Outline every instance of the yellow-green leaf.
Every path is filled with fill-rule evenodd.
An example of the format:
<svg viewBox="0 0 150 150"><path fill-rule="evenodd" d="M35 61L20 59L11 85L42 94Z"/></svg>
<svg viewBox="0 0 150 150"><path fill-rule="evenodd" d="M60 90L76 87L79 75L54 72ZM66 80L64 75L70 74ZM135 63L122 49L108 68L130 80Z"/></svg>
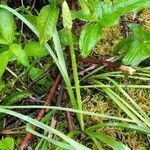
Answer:
<svg viewBox="0 0 150 150"><path fill-rule="evenodd" d="M22 49L20 45L16 44L12 44L11 46L10 44L9 51L11 51L14 56L16 57L17 61L23 65L28 67L29 65L28 57L24 50Z"/></svg>
<svg viewBox="0 0 150 150"><path fill-rule="evenodd" d="M9 45L13 42L15 35L15 24L14 19L12 14L6 10L1 8L0 11L0 44Z"/></svg>
<svg viewBox="0 0 150 150"><path fill-rule="evenodd" d="M28 43L25 45L25 46L24 50L28 56L39 57L43 57L49 54L44 45L40 44L39 42L33 41Z"/></svg>
<svg viewBox="0 0 150 150"><path fill-rule="evenodd" d="M64 28L69 29L73 28L72 27L72 20L70 11L68 5L66 1L64 1L62 5L62 10L63 24Z"/></svg>
<svg viewBox="0 0 150 150"><path fill-rule="evenodd" d="M101 37L102 29L103 29L102 25L98 23L94 23L94 24L87 25L83 30L80 36L79 47L80 45L81 53L82 57L87 57L95 46Z"/></svg>
<svg viewBox="0 0 150 150"><path fill-rule="evenodd" d="M37 26L39 33L40 42L42 43L46 43L49 39L50 40L55 30L58 18L59 10L54 4L50 4L52 5L48 5L42 8L42 10L40 12L39 16L37 18Z"/></svg>
<svg viewBox="0 0 150 150"><path fill-rule="evenodd" d="M0 140L0 150L14 150L14 139L9 137L5 137L7 138Z"/></svg>
<svg viewBox="0 0 150 150"><path fill-rule="evenodd" d="M0 60L2 60L0 63L0 78L1 78L7 66L10 56L10 52L9 51L5 51L7 52L0 53Z"/></svg>

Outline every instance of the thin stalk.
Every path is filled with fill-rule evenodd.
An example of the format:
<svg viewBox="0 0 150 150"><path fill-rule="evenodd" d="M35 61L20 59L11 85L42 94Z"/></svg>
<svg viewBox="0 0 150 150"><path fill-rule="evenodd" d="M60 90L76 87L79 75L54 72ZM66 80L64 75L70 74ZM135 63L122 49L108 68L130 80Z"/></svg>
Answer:
<svg viewBox="0 0 150 150"><path fill-rule="evenodd" d="M87 128L86 127L86 131L94 131L101 128L106 127L121 128L125 129L124 128L135 130L139 132L141 132L145 134L150 134L150 128L141 126L137 126L137 125L131 123L121 122L106 122L104 123L99 123L95 125L91 126Z"/></svg>
<svg viewBox="0 0 150 150"><path fill-rule="evenodd" d="M105 67L102 67L104 66L97 68L88 74L86 75L82 78L81 78L80 82L81 82L87 78L94 74Z"/></svg>
<svg viewBox="0 0 150 150"><path fill-rule="evenodd" d="M117 87L113 85L108 85L104 84L106 85L84 85L80 86L80 90L82 88L105 88L103 87L108 88L113 88ZM122 88L132 88L145 89L150 89L150 85L124 85L120 84L118 85ZM76 87L72 87L73 89Z"/></svg>
<svg viewBox="0 0 150 150"><path fill-rule="evenodd" d="M109 88L103 88L103 89L107 94L108 95L109 95L112 99L125 113L131 118L135 121L136 121L140 122L139 117L138 119L139 115L129 104L118 95L113 91ZM92 80L94 83L98 84L103 85L100 81Z"/></svg>
<svg viewBox="0 0 150 150"><path fill-rule="evenodd" d="M55 46L55 50L57 55L59 64L61 67L63 73L62 75L64 79L65 83L67 87L68 93L70 97L71 101L71 103L75 109L77 109L77 105L74 94L72 88L68 74L65 61L64 58L63 52L61 46L59 36L57 31L56 29L53 35L53 41Z"/></svg>
<svg viewBox="0 0 150 150"><path fill-rule="evenodd" d="M113 73L109 73L111 74L107 73L96 75L94 75L90 77L91 79L96 78L103 78L107 76L111 77L122 78L122 77L127 78L136 79L146 81L150 81L150 78L146 77L132 76L125 77L125 75L121 74L120 75L118 71L118 75L117 72L114 74L113 75L114 71Z"/></svg>
<svg viewBox="0 0 150 150"><path fill-rule="evenodd" d="M64 111L68 112L67 111L76 113L80 113L86 115L92 116L95 117L104 118L116 120L128 122L137 123L137 124L142 126L143 124L139 121L137 121L125 118L118 117L114 116L109 116L111 115L97 113L93 112L83 111L75 109L67 108L63 107L51 106L46 106L32 105L33 106L29 105L31 106L0 106L0 111L5 108L8 109L38 109L43 108L41 109L46 109L57 110ZM7 110L5 113L7 114Z"/></svg>
<svg viewBox="0 0 150 150"><path fill-rule="evenodd" d="M68 30L69 41L70 45L69 44L70 48L71 60L72 64L73 72L74 79L76 91L76 93L78 108L80 110L82 110L82 103L80 89L78 74L77 67L76 58L75 54L74 49L73 39L71 30ZM80 125L82 130L84 130L84 126L83 115L81 114L79 115L79 119Z"/></svg>
<svg viewBox="0 0 150 150"><path fill-rule="evenodd" d="M107 80L113 83L122 94L127 98L128 98L128 99L133 105L140 113L140 114L137 112L139 118L144 122L150 127L150 119L145 113L136 103L122 88L113 80L108 77L106 77ZM141 116L142 115L144 116Z"/></svg>

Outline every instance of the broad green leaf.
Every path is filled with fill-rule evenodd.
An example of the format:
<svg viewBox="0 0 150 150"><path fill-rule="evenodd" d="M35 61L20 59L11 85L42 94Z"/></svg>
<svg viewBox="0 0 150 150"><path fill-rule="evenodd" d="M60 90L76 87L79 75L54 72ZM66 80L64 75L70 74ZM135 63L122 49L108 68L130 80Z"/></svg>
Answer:
<svg viewBox="0 0 150 150"><path fill-rule="evenodd" d="M71 11L71 14L72 20L77 19L84 21L92 21L90 22L94 21L97 21L95 16L91 14L88 14L88 15L83 12L81 11L83 10L78 10L80 11Z"/></svg>
<svg viewBox="0 0 150 150"><path fill-rule="evenodd" d="M0 63L0 78L1 78L6 68L9 61L10 56L10 52L9 51L5 51L7 52L0 53L0 60L2 60Z"/></svg>
<svg viewBox="0 0 150 150"><path fill-rule="evenodd" d="M4 9L0 8L0 44L9 45L13 42L15 35L15 24L13 16L11 13Z"/></svg>
<svg viewBox="0 0 150 150"><path fill-rule="evenodd" d="M144 8L149 8L150 6L150 1L148 0L143 0L145 1L141 0L123 0L125 1L121 1L116 4L113 9L113 11L111 19L113 19L115 23L115 20L119 20L120 16L127 14L127 13L137 11Z"/></svg>
<svg viewBox="0 0 150 150"><path fill-rule="evenodd" d="M72 27L72 20L70 11L68 5L66 1L64 1L62 5L62 10L63 24L64 28L69 29L73 28Z"/></svg>
<svg viewBox="0 0 150 150"><path fill-rule="evenodd" d="M98 139L99 140L100 140L105 143L111 147L112 147L113 150L131 150L129 148L120 142L119 142L115 140L111 137L102 133L98 132L99 133L95 132L91 132L90 134L94 137Z"/></svg>
<svg viewBox="0 0 150 150"><path fill-rule="evenodd" d="M80 1L81 9L78 11L73 11L71 12L72 18L72 19L76 19L77 18L83 21L88 21L92 22L94 21L98 21L97 18L98 18L97 16L99 8L97 7L100 3L99 0L94 0L90 1L86 0L80 0L79 3Z"/></svg>
<svg viewBox="0 0 150 150"><path fill-rule="evenodd" d="M49 54L44 45L43 45L38 42L34 41L27 43L25 46L24 50L28 56L39 57L43 57L48 55Z"/></svg>
<svg viewBox="0 0 150 150"><path fill-rule="evenodd" d="M24 98L26 98L32 95L28 92L26 91L19 91L17 92L5 97L3 101L3 105L7 105L8 106L12 105L20 101Z"/></svg>
<svg viewBox="0 0 150 150"><path fill-rule="evenodd" d="M132 67L137 66L138 66L140 62L141 64L141 62L149 57L150 57L150 33L149 31L145 31L143 28L138 25L132 25L134 24L130 25L130 27L133 31L133 37L130 37L129 40L128 45L127 42L128 40L126 39L121 41L117 46L117 51L124 49L127 51L122 61L123 61L124 64L134 66ZM123 47L119 46L123 43L124 43ZM133 40L130 40L131 39Z"/></svg>
<svg viewBox="0 0 150 150"><path fill-rule="evenodd" d="M128 65L130 65L134 67L139 65L139 63L148 58L149 56L150 58L150 55L147 55L144 51L143 49L145 48L144 45L145 44L139 43L141 41L137 41L135 40L130 46L130 48L129 48L127 53L124 57L122 61L123 61L123 64Z"/></svg>
<svg viewBox="0 0 150 150"><path fill-rule="evenodd" d="M44 71L38 68L34 68L34 67L30 69L29 75L32 80L34 80L41 76L44 72L42 72Z"/></svg>
<svg viewBox="0 0 150 150"><path fill-rule="evenodd" d="M94 23L87 25L83 30L80 36L79 47L80 45L81 53L82 57L87 57L100 39L102 35L101 36L103 28L101 24L99 23Z"/></svg>
<svg viewBox="0 0 150 150"><path fill-rule="evenodd" d="M28 57L24 50L22 49L20 45L16 44L12 44L11 46L10 44L9 51L11 51L14 56L16 57L17 61L23 65L28 67L29 65Z"/></svg>
<svg viewBox="0 0 150 150"><path fill-rule="evenodd" d="M61 44L62 45L66 45L64 46L69 45L68 34L68 30L67 29L63 29L58 32Z"/></svg>
<svg viewBox="0 0 150 150"><path fill-rule="evenodd" d="M53 4L49 5L48 5L42 8L42 10L40 12L39 16L37 18L37 26L39 33L40 42L42 43L46 43L49 39L50 40L55 30L58 18L59 9Z"/></svg>
<svg viewBox="0 0 150 150"><path fill-rule="evenodd" d="M33 26L37 27L37 16L28 14L29 15L23 15Z"/></svg>
<svg viewBox="0 0 150 150"><path fill-rule="evenodd" d="M130 26L129 24L130 29L134 32L134 37L138 39L143 45L144 46L143 51L144 52L148 55L150 56L150 31L147 31L143 29L140 25L135 24L131 24Z"/></svg>
<svg viewBox="0 0 150 150"><path fill-rule="evenodd" d="M96 6L98 7L95 9L95 13L96 12L100 22L104 24L106 26L110 26L114 25L118 23L121 16L131 12L137 11L141 9L150 7L150 1L148 0L142 1L144 0L118 0L120 1L116 0L118 1L113 1L113 4L111 1L107 3L105 2L100 2L101 4Z"/></svg>
<svg viewBox="0 0 150 150"><path fill-rule="evenodd" d="M90 14L90 10L87 4L88 2L88 0L79 0L80 5L82 10L85 14Z"/></svg>
<svg viewBox="0 0 150 150"><path fill-rule="evenodd" d="M7 138L0 140L0 150L14 150L14 139L9 137L5 137Z"/></svg>
<svg viewBox="0 0 150 150"><path fill-rule="evenodd" d="M127 37L129 38L126 38L122 40L114 47L112 51L113 51L113 54L116 54L121 50L125 51L126 50L130 47L130 44L135 40L131 37Z"/></svg>
<svg viewBox="0 0 150 150"><path fill-rule="evenodd" d="M110 24L112 21L112 19L110 19L111 15L113 11L113 6L112 2L104 2L100 1L98 5L96 6L95 11L97 18L101 23L102 24L106 26Z"/></svg>
<svg viewBox="0 0 150 150"><path fill-rule="evenodd" d="M38 68L32 67L29 72L29 76L31 79L32 80L37 82L36 83L36 84L43 85L44 88L46 85L50 86L52 86L50 85L54 82L53 81L50 77L48 79L45 73L49 68L50 65L46 65L41 68L42 69ZM48 84L45 85L46 82ZM39 80L37 81L35 80Z"/></svg>

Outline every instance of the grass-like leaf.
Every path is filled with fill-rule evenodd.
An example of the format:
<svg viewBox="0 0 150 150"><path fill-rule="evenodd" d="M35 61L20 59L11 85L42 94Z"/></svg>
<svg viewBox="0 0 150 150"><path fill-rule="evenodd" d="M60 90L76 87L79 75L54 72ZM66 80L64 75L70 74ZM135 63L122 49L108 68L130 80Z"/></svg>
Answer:
<svg viewBox="0 0 150 150"><path fill-rule="evenodd" d="M23 120L29 123L42 129L46 131L49 131L56 135L60 137L65 141L71 145L74 149L79 150L77 149L84 150L90 150L90 149L79 143L70 138L61 132L51 127L36 120L27 116L21 114L14 111L9 110L2 107L0 107L0 112L3 113L8 114Z"/></svg>

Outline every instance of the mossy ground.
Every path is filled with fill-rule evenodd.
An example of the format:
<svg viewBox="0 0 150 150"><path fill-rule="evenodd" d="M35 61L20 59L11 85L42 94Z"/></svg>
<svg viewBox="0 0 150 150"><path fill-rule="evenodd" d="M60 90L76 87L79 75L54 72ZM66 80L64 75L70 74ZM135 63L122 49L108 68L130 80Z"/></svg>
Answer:
<svg viewBox="0 0 150 150"><path fill-rule="evenodd" d="M89 95L85 96L83 106L85 110L104 114L112 115L120 117L126 116L122 110L112 101L110 97L109 97L101 90L99 90L97 94L89 96ZM127 145L133 150L148 150L150 145L150 138L145 135L140 134L134 131L133 131L118 129L108 127L106 128L100 129L99 131L111 136ZM101 58L105 57L110 58L114 55L112 55L112 50L115 45L123 38L123 34L121 25L119 25L114 27L108 28L106 28L103 35L103 39L98 43L96 48L94 50L93 54ZM148 89L126 88L125 89L126 91L135 101L143 110L149 117L150 115L150 90ZM150 9L145 9L139 13L138 18L141 22L142 26L147 30L150 30ZM85 116L85 121L87 125L88 126L99 123L105 122L107 120L105 119L97 118L89 116ZM149 85L150 83L150 82L144 82L140 80L128 79L125 78L121 80L123 81L118 81L118 83L121 83L125 85L132 84L138 84ZM93 146L93 149L95 149L95 146ZM106 149L110 149L107 146Z"/></svg>

